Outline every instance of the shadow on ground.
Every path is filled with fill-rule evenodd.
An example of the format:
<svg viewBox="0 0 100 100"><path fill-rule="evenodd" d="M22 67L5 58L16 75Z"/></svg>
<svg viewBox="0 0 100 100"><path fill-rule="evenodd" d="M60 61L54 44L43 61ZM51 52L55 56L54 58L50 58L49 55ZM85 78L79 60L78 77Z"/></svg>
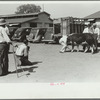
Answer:
<svg viewBox="0 0 100 100"><path fill-rule="evenodd" d="M30 75L30 73L34 73L37 72L33 70L39 67L37 66L33 66L39 63L43 63L40 61L36 61L38 62L32 62L32 65L29 65L31 66L26 68L26 66L17 67L17 72L16 70L11 72L10 74L19 73L25 72L28 71L29 72L28 75Z"/></svg>
<svg viewBox="0 0 100 100"><path fill-rule="evenodd" d="M83 52L84 54L84 50L80 50L78 51L74 49L73 53L74 52ZM96 54L100 52L100 50L99 48L96 52L95 50L93 54ZM89 50L85 53L91 53L91 50ZM71 52L71 50L67 50L66 52Z"/></svg>

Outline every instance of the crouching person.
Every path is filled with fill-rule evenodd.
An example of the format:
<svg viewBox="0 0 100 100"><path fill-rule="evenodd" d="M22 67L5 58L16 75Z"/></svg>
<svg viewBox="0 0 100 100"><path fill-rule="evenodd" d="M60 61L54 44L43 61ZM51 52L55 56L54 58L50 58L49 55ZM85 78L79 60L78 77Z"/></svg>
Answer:
<svg viewBox="0 0 100 100"><path fill-rule="evenodd" d="M30 47L28 45L28 40L24 40L22 44L17 46L16 52L15 52L18 62L18 66L23 65L21 66L32 65L32 61L31 63L28 59L29 49Z"/></svg>

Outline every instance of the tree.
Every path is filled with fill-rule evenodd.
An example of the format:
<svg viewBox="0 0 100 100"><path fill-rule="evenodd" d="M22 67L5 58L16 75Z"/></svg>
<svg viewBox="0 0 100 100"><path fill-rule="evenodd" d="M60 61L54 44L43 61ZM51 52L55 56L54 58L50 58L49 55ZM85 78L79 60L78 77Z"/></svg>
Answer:
<svg viewBox="0 0 100 100"><path fill-rule="evenodd" d="M41 7L39 6L34 5L36 4L25 4L21 5L18 7L16 12L14 13L19 14L24 14L31 13L40 12L41 11Z"/></svg>

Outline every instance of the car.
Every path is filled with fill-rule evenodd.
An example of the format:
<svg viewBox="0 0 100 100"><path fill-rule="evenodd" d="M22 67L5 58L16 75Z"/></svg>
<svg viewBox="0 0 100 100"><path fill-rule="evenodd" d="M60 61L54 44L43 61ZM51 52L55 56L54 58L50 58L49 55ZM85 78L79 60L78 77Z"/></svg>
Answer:
<svg viewBox="0 0 100 100"><path fill-rule="evenodd" d="M53 34L53 39L55 43L59 44L59 41L62 36L62 34L60 33L56 34Z"/></svg>
<svg viewBox="0 0 100 100"><path fill-rule="evenodd" d="M11 39L15 32L18 28L19 27L9 27L9 34L10 32L9 38Z"/></svg>
<svg viewBox="0 0 100 100"><path fill-rule="evenodd" d="M30 28L24 27L23 28L19 28L17 29L12 37L12 38L13 41L17 41L22 42L25 38L26 40L26 36L30 34L31 28L29 27Z"/></svg>
<svg viewBox="0 0 100 100"><path fill-rule="evenodd" d="M28 41L31 42L38 43L42 42L42 40L44 36L45 32L46 34L47 28L32 28L30 33L28 37Z"/></svg>

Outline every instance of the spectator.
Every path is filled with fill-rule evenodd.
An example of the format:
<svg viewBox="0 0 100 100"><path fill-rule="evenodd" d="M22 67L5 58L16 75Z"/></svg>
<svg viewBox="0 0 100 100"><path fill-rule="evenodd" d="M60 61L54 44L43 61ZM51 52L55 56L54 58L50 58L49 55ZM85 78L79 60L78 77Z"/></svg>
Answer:
<svg viewBox="0 0 100 100"><path fill-rule="evenodd" d="M32 62L29 61L28 58L29 51L28 40L25 39L21 45L16 46L17 48L15 53L17 57L18 61L18 65L20 66L21 65L32 65Z"/></svg>
<svg viewBox="0 0 100 100"><path fill-rule="evenodd" d="M85 26L85 27L83 31L83 33L92 33L91 26L90 24L86 25ZM81 45L83 45L83 49L85 53L86 52L89 51L90 47L88 46L87 42L85 42Z"/></svg>
<svg viewBox="0 0 100 100"><path fill-rule="evenodd" d="M8 44L12 42L11 41L8 36L5 30L5 26L6 24L4 19L0 19L0 76L5 75L7 75L9 73L8 68Z"/></svg>
<svg viewBox="0 0 100 100"><path fill-rule="evenodd" d="M100 30L98 26L96 26L98 25L94 23L93 25L94 31L93 33L96 35L97 35L97 40L99 40L100 34Z"/></svg>
<svg viewBox="0 0 100 100"><path fill-rule="evenodd" d="M91 26L90 24L86 25L85 26L85 27L83 31L83 33L92 33Z"/></svg>
<svg viewBox="0 0 100 100"><path fill-rule="evenodd" d="M83 33L91 33L93 37L95 42L95 47L94 45L96 52L97 50L97 45L100 34L100 30L96 24L95 23L92 25L89 24L86 29L84 29ZM87 46L89 45L85 43L83 45L83 49L85 52L89 51L90 47L91 46ZM87 48L86 49L86 47L87 47Z"/></svg>
<svg viewBox="0 0 100 100"><path fill-rule="evenodd" d="M98 41L100 38L100 30L97 24L95 22L92 27L93 27L93 37L95 41L95 45L96 51L98 50L97 43L98 45Z"/></svg>

